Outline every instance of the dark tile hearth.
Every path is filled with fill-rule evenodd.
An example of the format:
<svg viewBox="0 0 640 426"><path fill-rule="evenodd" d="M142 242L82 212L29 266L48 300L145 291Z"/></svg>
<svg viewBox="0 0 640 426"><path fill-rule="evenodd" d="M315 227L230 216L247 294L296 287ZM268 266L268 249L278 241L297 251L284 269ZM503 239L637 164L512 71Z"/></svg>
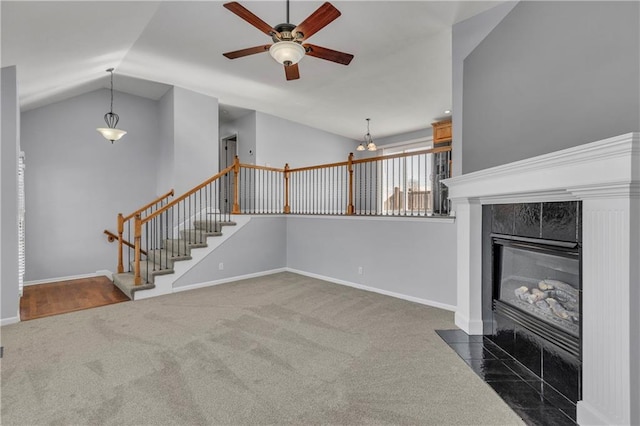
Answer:
<svg viewBox="0 0 640 426"><path fill-rule="evenodd" d="M576 404L567 398L527 368L489 339L482 336L470 336L461 330L437 330L438 334L486 383L490 385L503 400L529 425L571 425L576 426Z"/></svg>

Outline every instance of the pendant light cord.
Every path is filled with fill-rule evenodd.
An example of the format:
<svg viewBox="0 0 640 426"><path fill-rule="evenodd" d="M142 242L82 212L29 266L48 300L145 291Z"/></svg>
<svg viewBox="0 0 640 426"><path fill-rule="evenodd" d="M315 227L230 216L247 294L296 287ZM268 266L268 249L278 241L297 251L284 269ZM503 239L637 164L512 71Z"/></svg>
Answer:
<svg viewBox="0 0 640 426"><path fill-rule="evenodd" d="M119 116L113 112L113 101L114 97L113 88L113 74L114 68L110 68L105 71L110 72L110 111L105 114L104 118L106 123L109 128L116 128L119 121Z"/></svg>
<svg viewBox="0 0 640 426"><path fill-rule="evenodd" d="M111 75L110 80L111 80L110 89L111 96L110 109L110 113L113 113L113 69L112 67L109 71Z"/></svg>
<svg viewBox="0 0 640 426"><path fill-rule="evenodd" d="M116 128L119 121L119 115L113 112L114 91L113 86L113 74L114 68L110 68L105 71L110 72L110 111L104 115L104 120L107 126L106 128L99 128L95 129L106 139L112 142L112 144L116 141L121 139L127 132Z"/></svg>

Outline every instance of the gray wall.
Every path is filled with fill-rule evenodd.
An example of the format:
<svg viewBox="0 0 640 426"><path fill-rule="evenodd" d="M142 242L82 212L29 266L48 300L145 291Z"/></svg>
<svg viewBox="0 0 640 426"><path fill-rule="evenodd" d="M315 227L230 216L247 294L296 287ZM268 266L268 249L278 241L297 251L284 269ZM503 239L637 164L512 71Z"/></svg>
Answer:
<svg viewBox="0 0 640 426"><path fill-rule="evenodd" d="M281 168L288 162L292 168L333 162L346 161L349 153L355 150L357 143L350 139L314 128L264 113L255 111L229 123L225 123L220 126L221 137L225 137L238 134L238 154L242 163Z"/></svg>
<svg viewBox="0 0 640 426"><path fill-rule="evenodd" d="M156 172L157 187L156 191L158 195L163 194L174 188L175 182L174 159L174 92L172 87L158 102L160 123L160 135L157 142L158 148L158 158Z"/></svg>
<svg viewBox="0 0 640 426"><path fill-rule="evenodd" d="M358 144L353 140L321 130L263 113L257 112L256 117L257 151L256 164L282 168L288 162L291 168L346 161L349 154Z"/></svg>
<svg viewBox="0 0 640 426"><path fill-rule="evenodd" d="M17 90L17 82L16 67L6 67L0 69L1 129L0 157L1 199L0 226L0 289L1 302L0 309L0 318L3 322L9 319L17 319L19 308L18 268L18 219L17 167L20 138L20 121Z"/></svg>
<svg viewBox="0 0 640 426"><path fill-rule="evenodd" d="M426 220L311 217L288 216L287 221L287 267L294 269L404 295L452 306L456 305L456 224ZM363 275L358 275L358 269L363 266Z"/></svg>
<svg viewBox="0 0 640 426"><path fill-rule="evenodd" d="M129 132L120 140L112 144L94 130L105 125L102 118L109 105L109 90L100 90L22 113L22 147L26 155L25 187L26 201L26 281L63 277L116 269L116 244L108 243L103 233L104 228L116 232L116 216L118 212L127 214L156 197L156 161L158 157L157 143L159 136L158 103L150 100L118 92L115 93L114 109L120 116L119 127Z"/></svg>
<svg viewBox="0 0 640 426"><path fill-rule="evenodd" d="M431 138L433 134L433 130L431 126L419 130L390 136L383 138L373 138L374 142L378 148L383 148L387 146L402 143L407 143L420 140ZM375 151L380 155L381 155L381 151ZM361 154L360 152L355 154ZM363 134L364 137L364 131Z"/></svg>
<svg viewBox="0 0 640 426"><path fill-rule="evenodd" d="M640 2L594 2L549 2L525 1L517 4L511 11L465 60L464 69L462 173L466 173L590 142L640 129Z"/></svg>
<svg viewBox="0 0 640 426"><path fill-rule="evenodd" d="M275 216L253 216L250 222L176 282L174 287L178 288L288 267L300 271L336 280L367 286L371 288L450 306L456 305L456 256L455 239L456 225L450 221L346 218L340 217ZM358 274L358 266L363 266L363 275ZM225 265L223 270L218 270L221 262Z"/></svg>
<svg viewBox="0 0 640 426"><path fill-rule="evenodd" d="M455 118L452 122L453 131L452 150L452 171L454 176L459 176L462 172L463 130L463 90L464 60L495 27L516 5L517 1L506 2L473 17L454 25L452 31L452 114Z"/></svg>
<svg viewBox="0 0 640 426"><path fill-rule="evenodd" d="M177 288L202 283L278 269L286 266L286 257L287 253L286 244L286 217L280 216L278 217L252 217L251 221L183 276L173 286ZM219 263L224 263L224 270L219 270Z"/></svg>
<svg viewBox="0 0 640 426"><path fill-rule="evenodd" d="M217 173L219 164L218 111L218 99L177 87L173 87L174 115L173 125L174 137L174 186L176 190L176 195L182 194Z"/></svg>

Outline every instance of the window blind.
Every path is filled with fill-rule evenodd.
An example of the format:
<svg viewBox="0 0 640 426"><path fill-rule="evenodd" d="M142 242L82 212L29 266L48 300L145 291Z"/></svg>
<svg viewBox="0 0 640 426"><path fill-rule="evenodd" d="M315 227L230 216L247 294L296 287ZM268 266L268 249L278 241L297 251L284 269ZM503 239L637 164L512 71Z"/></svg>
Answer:
<svg viewBox="0 0 640 426"><path fill-rule="evenodd" d="M25 270L25 187L24 183L25 161L25 157L24 152L20 152L18 160L18 246L19 254L18 258L19 262L19 275L18 279L19 287L19 295L23 296L23 289Z"/></svg>

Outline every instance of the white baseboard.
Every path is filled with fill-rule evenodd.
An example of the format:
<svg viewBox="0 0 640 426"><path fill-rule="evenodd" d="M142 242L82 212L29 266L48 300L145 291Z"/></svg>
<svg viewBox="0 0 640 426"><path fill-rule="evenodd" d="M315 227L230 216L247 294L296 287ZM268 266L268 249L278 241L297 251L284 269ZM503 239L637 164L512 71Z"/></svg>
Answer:
<svg viewBox="0 0 640 426"><path fill-rule="evenodd" d="M20 318L17 316L15 317L5 318L0 320L0 326L4 326L12 324L19 323L20 322Z"/></svg>
<svg viewBox="0 0 640 426"><path fill-rule="evenodd" d="M24 282L23 286L29 286L55 282L66 281L78 279L90 278L102 276L105 276L112 280L113 272L106 270L99 270L94 273L82 274L70 276L50 278L45 279L28 281Z"/></svg>
<svg viewBox="0 0 640 426"><path fill-rule="evenodd" d="M222 279L188 285L186 286L176 287L172 288L174 293L179 292L192 290L200 288L208 287L242 280L247 279L270 275L277 273L283 272L287 271L287 268L277 268L279 269L274 269L255 273L232 277Z"/></svg>
<svg viewBox="0 0 640 426"><path fill-rule="evenodd" d="M285 268L287 271L305 276L322 280L359 289L385 295L392 297L417 303L450 311L456 311L456 306L451 305L429 300L407 295L390 291L368 286L347 281L317 274L290 268Z"/></svg>
<svg viewBox="0 0 640 426"><path fill-rule="evenodd" d="M606 415L602 413L592 405L585 401L577 401L577 423L580 425L605 425L624 424L628 424L627 422L619 423L621 422L611 421L606 419Z"/></svg>
<svg viewBox="0 0 640 426"><path fill-rule="evenodd" d="M484 335L484 325L482 320L471 320L460 312L458 310L455 314L454 321L455 325L465 332L470 335Z"/></svg>

